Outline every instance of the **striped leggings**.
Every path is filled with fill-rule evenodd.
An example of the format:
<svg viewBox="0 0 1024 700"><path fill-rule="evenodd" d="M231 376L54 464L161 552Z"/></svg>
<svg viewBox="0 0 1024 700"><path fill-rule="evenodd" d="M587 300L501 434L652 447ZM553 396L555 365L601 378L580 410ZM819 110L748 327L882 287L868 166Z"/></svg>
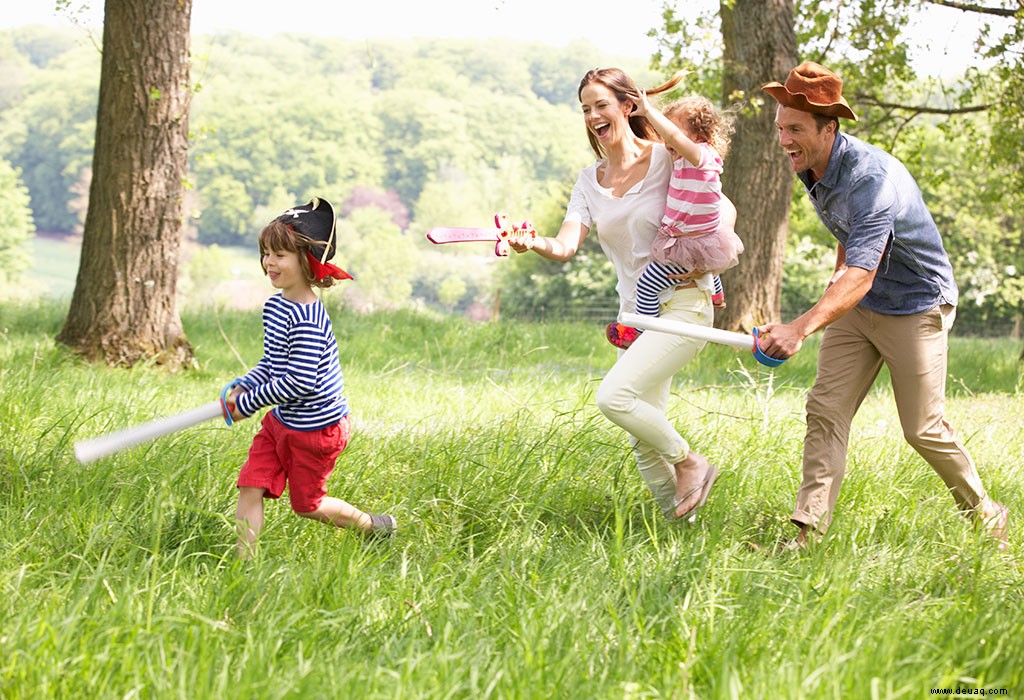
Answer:
<svg viewBox="0 0 1024 700"><path fill-rule="evenodd" d="M679 266L669 265L663 265L651 261L643 271L637 283L636 312L641 315L658 317L660 308L660 297L662 292L679 284L678 280L669 279L669 275L685 274L689 271ZM724 292L720 276L714 274L712 299L717 300L723 298Z"/></svg>

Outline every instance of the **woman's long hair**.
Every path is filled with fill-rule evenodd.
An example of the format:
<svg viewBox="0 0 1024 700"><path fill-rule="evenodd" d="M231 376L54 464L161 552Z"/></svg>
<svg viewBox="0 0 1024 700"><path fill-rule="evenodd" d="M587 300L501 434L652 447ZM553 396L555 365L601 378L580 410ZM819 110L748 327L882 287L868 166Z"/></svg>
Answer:
<svg viewBox="0 0 1024 700"><path fill-rule="evenodd" d="M639 90L633 80L623 71L617 68L603 68L589 70L582 79L578 89L578 98L582 103L582 90L588 85L594 83L601 84L613 92L620 103L625 102L639 103L640 97ZM639 138L646 140L660 140L657 132L646 117L631 115L628 119L631 130ZM678 84L686 74L680 71L662 85L646 90L646 95L655 95L670 90ZM588 127L587 132L588 139L593 151L600 158L606 156L596 137Z"/></svg>

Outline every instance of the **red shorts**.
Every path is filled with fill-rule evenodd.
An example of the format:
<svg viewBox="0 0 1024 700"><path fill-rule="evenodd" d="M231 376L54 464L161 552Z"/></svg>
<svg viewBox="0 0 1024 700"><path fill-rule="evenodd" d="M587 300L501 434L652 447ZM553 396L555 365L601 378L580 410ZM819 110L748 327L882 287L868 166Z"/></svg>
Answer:
<svg viewBox="0 0 1024 700"><path fill-rule="evenodd" d="M237 487L265 488L264 497L276 499L282 495L287 481L292 509L300 514L317 510L326 493L325 484L334 468L336 459L347 445L350 437L350 421L346 415L337 424L313 431L298 431L287 428L274 416L273 411L268 411L264 416L260 430L255 436L246 461L239 474Z"/></svg>

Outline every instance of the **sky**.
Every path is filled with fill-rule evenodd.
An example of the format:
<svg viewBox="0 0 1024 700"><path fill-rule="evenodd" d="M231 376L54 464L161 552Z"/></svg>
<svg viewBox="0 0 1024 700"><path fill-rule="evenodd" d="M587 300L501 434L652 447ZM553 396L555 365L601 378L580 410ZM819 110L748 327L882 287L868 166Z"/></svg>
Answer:
<svg viewBox="0 0 1024 700"><path fill-rule="evenodd" d="M666 2L681 10L705 5L709 0L498 0L280 0L193 0L192 29L195 35L229 30L266 37L281 32L296 32L353 39L426 37L449 38L509 38L563 46L574 40L583 38L610 54L646 58L656 51L656 42L646 34L653 27L661 27L661 11ZM971 15L947 7L931 6L922 14L913 36L923 45L915 50L917 69L928 75L959 75L974 57L970 40L976 34L976 23ZM0 29L37 23L58 26L71 26L67 13L56 13L54 0L0 0ZM73 8L86 8L81 15L86 24L100 25L103 0L70 0Z"/></svg>

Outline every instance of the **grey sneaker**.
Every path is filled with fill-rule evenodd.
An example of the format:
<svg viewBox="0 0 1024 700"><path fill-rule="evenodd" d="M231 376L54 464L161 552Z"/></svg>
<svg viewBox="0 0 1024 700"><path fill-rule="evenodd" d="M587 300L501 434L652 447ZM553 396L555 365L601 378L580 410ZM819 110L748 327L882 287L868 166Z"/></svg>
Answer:
<svg viewBox="0 0 1024 700"><path fill-rule="evenodd" d="M384 539L392 537L396 534L397 528L397 521L391 514L370 514L371 522L371 528L367 535L375 539Z"/></svg>

